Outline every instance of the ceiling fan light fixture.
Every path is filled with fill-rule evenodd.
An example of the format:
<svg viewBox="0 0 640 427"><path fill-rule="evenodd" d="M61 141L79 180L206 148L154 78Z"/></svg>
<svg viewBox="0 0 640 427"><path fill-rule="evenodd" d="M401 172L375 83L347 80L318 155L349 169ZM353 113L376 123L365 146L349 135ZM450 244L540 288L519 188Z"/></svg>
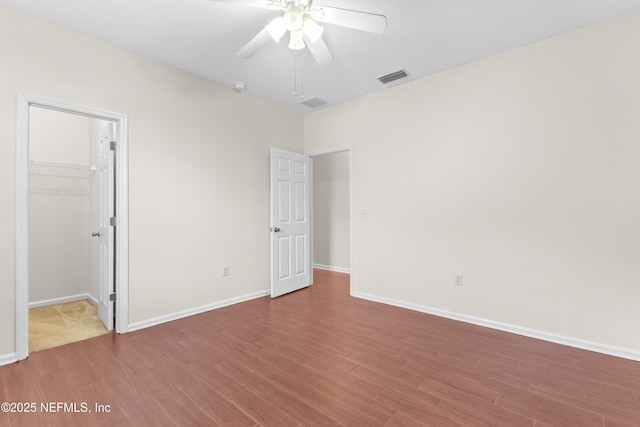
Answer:
<svg viewBox="0 0 640 427"><path fill-rule="evenodd" d="M269 34L277 44L285 33L286 33L287 29L285 25L283 17L278 17L265 26Z"/></svg>
<svg viewBox="0 0 640 427"><path fill-rule="evenodd" d="M307 18L304 23L303 30L304 34L312 44L317 42L318 39L322 36L324 29L321 25L317 24L313 19Z"/></svg>
<svg viewBox="0 0 640 427"><path fill-rule="evenodd" d="M305 45L303 38L303 32L301 31L291 31L290 34L290 40L289 45L288 47L293 50L299 50L304 49Z"/></svg>
<svg viewBox="0 0 640 427"><path fill-rule="evenodd" d="M242 58L252 58L256 52L273 40L278 44L286 32L290 32L288 46L290 50L301 50L308 48L316 62L321 66L328 65L334 59L323 38L324 29L323 24L329 24L374 33L383 33L387 27L387 16L362 11L325 6L313 6L313 0L212 0L227 3L246 3L250 6L267 3L267 9L278 10L283 14L270 22L243 47L236 54Z"/></svg>
<svg viewBox="0 0 640 427"><path fill-rule="evenodd" d="M292 32L301 30L304 24L304 13L305 9L303 4L298 4L294 1L290 1L287 5L286 10L283 17L285 26L288 30Z"/></svg>

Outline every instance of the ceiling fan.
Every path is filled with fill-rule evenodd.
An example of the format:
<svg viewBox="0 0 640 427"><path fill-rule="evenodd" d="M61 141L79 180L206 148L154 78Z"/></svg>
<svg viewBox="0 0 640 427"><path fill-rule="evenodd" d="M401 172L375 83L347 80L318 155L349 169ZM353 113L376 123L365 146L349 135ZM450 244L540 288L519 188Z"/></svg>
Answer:
<svg viewBox="0 0 640 427"><path fill-rule="evenodd" d="M289 31L289 42L288 47L293 50L300 50L307 47L318 64L322 66L328 64L333 61L333 57L322 37L324 28L318 23L331 24L374 33L383 33L387 26L387 20L385 16L366 12L317 5L313 5L313 0L211 0L217 2L232 3L275 10L284 11L283 15L274 19L269 23L243 47L236 54L243 58L250 58L261 48L273 39L277 44L285 34Z"/></svg>

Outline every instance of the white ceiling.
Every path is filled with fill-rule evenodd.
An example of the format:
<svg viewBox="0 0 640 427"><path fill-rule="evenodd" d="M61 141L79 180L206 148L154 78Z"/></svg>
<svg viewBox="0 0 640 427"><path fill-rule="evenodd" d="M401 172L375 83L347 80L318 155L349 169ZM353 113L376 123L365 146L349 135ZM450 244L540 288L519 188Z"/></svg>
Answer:
<svg viewBox="0 0 640 427"><path fill-rule="evenodd" d="M248 94L300 112L313 111L293 97L295 57L298 63L298 85L302 79L305 98L317 97L334 104L406 82L636 10L640 10L640 0L316 0L313 4L359 10L388 16L388 29L382 34L372 34L325 24L324 38L335 59L330 65L318 67L306 48L301 54L288 50L285 37L279 44L271 42L250 59L237 58L236 53L279 12L236 4L201 0L0 0L0 4L21 11L206 78L229 87L236 81L246 82ZM409 77L386 86L376 79L381 76L402 69L407 70Z"/></svg>

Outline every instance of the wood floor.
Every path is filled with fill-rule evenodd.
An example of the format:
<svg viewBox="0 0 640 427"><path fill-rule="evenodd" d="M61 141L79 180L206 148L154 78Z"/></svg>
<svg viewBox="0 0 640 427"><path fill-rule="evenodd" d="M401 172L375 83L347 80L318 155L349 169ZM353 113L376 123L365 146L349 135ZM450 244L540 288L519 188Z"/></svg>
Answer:
<svg viewBox="0 0 640 427"><path fill-rule="evenodd" d="M0 414L1 426L179 425L184 426L458 426L640 426L640 363L561 346L349 297L347 275L316 270L315 286L274 300L267 297L120 336L112 334L36 353L25 361L0 368L0 402L37 403L38 414ZM41 403L60 412L42 413ZM104 405L98 414L96 404Z"/></svg>

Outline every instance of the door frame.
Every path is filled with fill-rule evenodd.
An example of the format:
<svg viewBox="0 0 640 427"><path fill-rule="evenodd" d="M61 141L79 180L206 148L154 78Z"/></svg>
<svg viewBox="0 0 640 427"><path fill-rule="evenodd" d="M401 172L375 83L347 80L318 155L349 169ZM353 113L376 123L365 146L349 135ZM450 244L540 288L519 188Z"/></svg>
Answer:
<svg viewBox="0 0 640 427"><path fill-rule="evenodd" d="M311 178L310 192L311 190L310 204L311 235L310 248L310 263L311 271L313 271L314 220L313 209L314 200L313 187L314 182L313 159L317 157L345 152L349 153L349 183L349 226L350 248L350 295L353 296L355 287L355 276L354 237L353 188L353 149L351 144L348 145L313 151L306 153L310 158ZM312 275L312 284L313 282L313 273Z"/></svg>
<svg viewBox="0 0 640 427"><path fill-rule="evenodd" d="M16 118L16 247L15 296L16 300L15 311L15 342L17 359L22 360L28 357L28 324L29 258L28 231L29 207L29 123L30 107L37 107L114 122L116 126L116 134L117 146L114 158L116 181L116 208L117 226L115 232L116 240L114 261L115 261L116 310L115 329L116 333L126 333L128 329L128 202L128 164L127 115L18 92L17 97Z"/></svg>

